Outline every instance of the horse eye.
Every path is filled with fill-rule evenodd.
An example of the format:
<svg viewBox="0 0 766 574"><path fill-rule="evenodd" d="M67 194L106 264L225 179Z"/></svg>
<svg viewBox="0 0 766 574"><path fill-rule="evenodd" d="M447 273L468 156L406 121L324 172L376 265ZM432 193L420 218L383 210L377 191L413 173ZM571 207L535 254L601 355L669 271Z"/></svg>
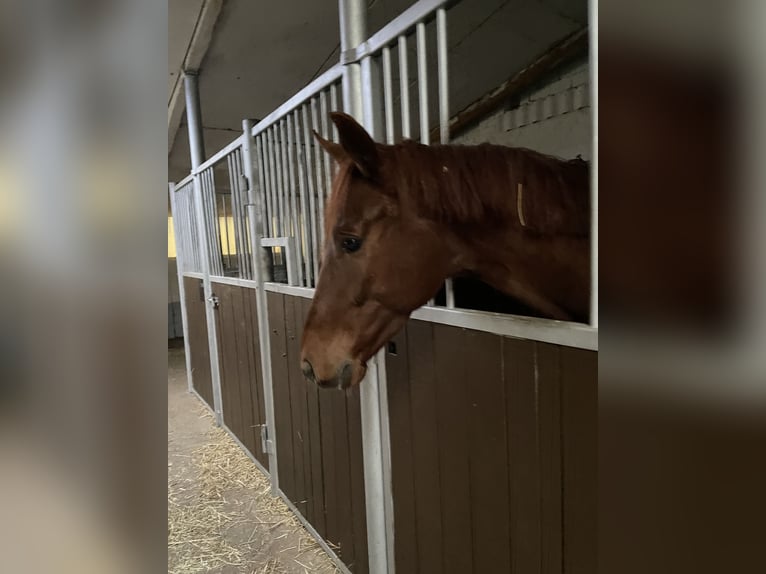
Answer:
<svg viewBox="0 0 766 574"><path fill-rule="evenodd" d="M362 244L361 238L351 237L346 237L342 239L341 246L343 250L347 253L351 253L355 252L359 250Z"/></svg>

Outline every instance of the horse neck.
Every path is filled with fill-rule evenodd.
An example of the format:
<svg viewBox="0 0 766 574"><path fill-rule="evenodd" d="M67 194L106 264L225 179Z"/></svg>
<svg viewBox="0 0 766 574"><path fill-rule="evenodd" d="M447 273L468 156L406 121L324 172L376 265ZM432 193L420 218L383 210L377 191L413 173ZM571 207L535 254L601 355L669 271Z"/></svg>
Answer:
<svg viewBox="0 0 766 574"><path fill-rule="evenodd" d="M532 234L501 224L463 228L440 223L439 234L445 238L443 245L452 263L451 275L467 273L475 276L496 289L537 309L549 317L563 320L576 319L586 316L589 297L589 244L586 238L559 236L547 236Z"/></svg>

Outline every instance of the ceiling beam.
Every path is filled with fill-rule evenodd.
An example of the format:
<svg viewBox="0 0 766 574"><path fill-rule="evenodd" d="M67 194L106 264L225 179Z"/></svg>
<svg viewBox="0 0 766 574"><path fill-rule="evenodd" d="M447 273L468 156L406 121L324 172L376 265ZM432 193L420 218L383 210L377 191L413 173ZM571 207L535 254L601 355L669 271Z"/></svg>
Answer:
<svg viewBox="0 0 766 574"><path fill-rule="evenodd" d="M181 68L177 73L175 83L168 104L168 155L171 152L177 132L180 126L185 108L183 80L183 71L188 70L199 70L203 59L209 47L213 35L213 31L224 0L204 0L198 19Z"/></svg>

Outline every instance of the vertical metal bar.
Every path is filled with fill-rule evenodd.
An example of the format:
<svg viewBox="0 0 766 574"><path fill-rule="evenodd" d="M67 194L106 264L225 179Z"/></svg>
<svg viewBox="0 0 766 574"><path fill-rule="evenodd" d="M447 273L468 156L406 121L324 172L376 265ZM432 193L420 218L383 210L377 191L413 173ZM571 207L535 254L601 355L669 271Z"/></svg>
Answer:
<svg viewBox="0 0 766 574"><path fill-rule="evenodd" d="M329 120L327 100L326 95L326 91L323 90L320 94L321 125L322 129L321 135L326 139L331 139L328 126ZM332 189L331 184L332 179L331 164L329 154L325 153L324 156L324 169L325 183L323 197L323 203L327 201Z"/></svg>
<svg viewBox="0 0 766 574"><path fill-rule="evenodd" d="M249 180L244 180L244 175L242 157L242 148L237 148L232 155L234 186L235 192L232 196L232 202L234 214L234 227L236 250L238 265L239 277L247 279L251 279L252 275L249 268L249 261L246 237L248 232L245 223L245 216L244 205L248 203L246 195L247 191L247 185L250 184Z"/></svg>
<svg viewBox="0 0 766 574"><path fill-rule="evenodd" d="M393 104L392 81L391 58L390 48L387 46L382 50L383 73L384 100L385 110L386 143L390 144L394 144L394 121Z"/></svg>
<svg viewBox="0 0 766 574"><path fill-rule="evenodd" d="M319 241L318 245L320 250L323 248L325 235L324 214L324 208L325 204L323 191L324 187L322 172L323 160L323 156L327 154L322 150L321 145L315 144L316 168L316 180L317 186L316 193L318 206L319 222L318 237ZM317 102L316 98L312 98L311 103L311 114L312 128L315 132L320 133L317 109Z"/></svg>
<svg viewBox="0 0 766 574"><path fill-rule="evenodd" d="M244 162L244 143L242 148L237 150L235 156L235 165L237 169L237 198L238 215L237 217L241 249L237 254L241 253L240 259L240 265L244 272L240 271L240 273L244 278L253 279L253 274L251 266L249 235L249 228L246 221L247 217L244 205L250 203L249 195L250 191L255 192L255 184L252 178L253 163L250 164L249 171L250 177L246 176ZM247 138L248 145L252 146L252 139L248 135ZM252 161L253 157L251 150L247 157Z"/></svg>
<svg viewBox="0 0 766 574"><path fill-rule="evenodd" d="M185 256L178 258L179 253L177 249L176 256L177 277L179 288L179 294L185 355L187 379L187 388L190 393L193 389L190 343L190 339L188 329L188 322L186 306L186 298L183 271L181 261ZM176 224L181 218L181 214L178 209L175 184L169 183L169 194L171 206L171 213L174 223L174 234L177 245L181 235L179 233L180 229Z"/></svg>
<svg viewBox="0 0 766 574"><path fill-rule="evenodd" d="M315 286L318 275L318 248L317 225L317 209L314 185L314 156L312 152L312 146L316 146L310 131L308 108L308 104L303 104L302 110L305 152L307 163L307 188L309 203L310 220L313 276L314 282L308 286Z"/></svg>
<svg viewBox="0 0 766 574"><path fill-rule="evenodd" d="M289 198L290 194L289 173L286 134L285 121L283 118L279 123L279 136L280 144L279 148L281 156L282 193L281 200L283 203L282 218L283 216L282 235L287 237L292 236L290 210L290 202Z"/></svg>
<svg viewBox="0 0 766 574"><path fill-rule="evenodd" d="M260 278L264 281L268 280L267 271L269 267L269 254L267 250L261 247L261 239L268 231L268 222L266 218L266 200L268 196L264 185L265 175L259 172L259 180L261 184L261 190L259 194L250 183L250 194L248 198L246 210L249 235L249 244L250 266L253 272L252 279L257 279L256 275L259 265L262 272ZM244 135L242 153L243 161L243 173L249 182L253 182L253 154L252 121L247 119L242 122ZM259 156L259 168L264 160ZM250 204L254 206L254 211L249 209Z"/></svg>
<svg viewBox="0 0 766 574"><path fill-rule="evenodd" d="M291 206L291 216L293 224L293 231L292 235L295 241L297 281L299 286L304 286L304 271L303 262L304 252L302 248L302 230L298 214L297 198L298 192L296 182L296 172L294 143L294 138L293 111L287 115L286 125L287 130L288 165L289 169L290 198Z"/></svg>
<svg viewBox="0 0 766 574"><path fill-rule="evenodd" d="M282 151L281 147L282 141L280 129L280 124L276 123L274 127L275 144L274 149L276 164L276 174L275 172L277 186L276 189L278 206L277 231L277 236L284 236L284 222L285 218L284 213L284 194L282 158Z"/></svg>
<svg viewBox="0 0 766 574"><path fill-rule="evenodd" d="M310 223L307 211L308 202L307 197L306 168L307 149L308 141L301 142L301 123L298 109L295 110L295 134L296 150L298 158L298 174L300 194L300 228L301 232L299 238L302 247L305 281L304 285L307 287L312 287L311 245L310 230Z"/></svg>
<svg viewBox="0 0 766 574"><path fill-rule="evenodd" d="M589 12L589 69L591 94L590 98L591 104L592 144L590 169L591 169L591 275L590 312L590 325L597 328L599 323L598 292L598 159L598 3L594 0L589 0L588 4Z"/></svg>
<svg viewBox="0 0 766 574"><path fill-rule="evenodd" d="M428 84L426 32L424 22L419 22L416 27L416 41L417 55L419 95L420 142L426 145L430 145L428 98ZM435 306L435 300L431 299L428 303L429 306Z"/></svg>
<svg viewBox="0 0 766 574"><path fill-rule="evenodd" d="M436 21L437 25L437 49L438 71L439 113L440 139L440 144L448 144L450 139L449 130L449 92L448 69L447 34L446 12L444 8L439 8L437 11Z"/></svg>
<svg viewBox="0 0 766 574"><path fill-rule="evenodd" d="M271 184L270 186L271 210L271 215L270 226L272 230L272 236L275 237L279 236L279 216L278 193L276 174L276 143L274 137L274 125L268 131L267 151L270 165L269 172Z"/></svg>
<svg viewBox="0 0 766 574"><path fill-rule="evenodd" d="M400 99L402 130L402 135L403 139L407 139L411 137L410 100L407 43L406 35L401 35L398 39L399 65L400 77Z"/></svg>
<svg viewBox="0 0 766 574"><path fill-rule="evenodd" d="M418 72L419 94L420 137L421 143L428 145L430 141L429 127L428 94L427 61L427 53L425 24L421 22L416 26Z"/></svg>
<svg viewBox="0 0 766 574"><path fill-rule="evenodd" d="M363 117L363 125L374 140L380 139L383 129L383 110L380 95L381 91L380 72L378 62L369 56L362 59L361 63L362 71Z"/></svg>
<svg viewBox="0 0 766 574"><path fill-rule="evenodd" d="M339 10L340 48L342 53L358 46L367 38L367 0L339 0ZM343 89L344 111L359 120L362 116L361 69L358 63L352 63L344 66Z"/></svg>
<svg viewBox="0 0 766 574"><path fill-rule="evenodd" d="M256 283L256 302L259 342L266 421L270 444L268 449L269 467L272 494L276 496L279 492L277 454L276 450L277 446L271 362L268 314L265 286L267 278L267 262L264 255L265 251L260 244L265 229L264 214L264 206L259 199L266 197L265 191L263 194L254 194L247 206L251 240L252 266ZM244 173L249 182L253 180L251 146L252 122L244 119L243 124L244 137L243 152Z"/></svg>
<svg viewBox="0 0 766 574"><path fill-rule="evenodd" d="M331 111L342 111L339 107L337 92L337 87L335 83L331 84L329 89L330 93L330 103ZM332 123L332 140L336 142L339 140L336 126Z"/></svg>
<svg viewBox="0 0 766 574"><path fill-rule="evenodd" d="M440 142L443 146L449 143L449 91L448 68L447 33L446 10L443 8L439 8L436 15L437 37L438 94L439 98L439 114ZM452 309L455 307L454 287L452 279L448 278L445 283L446 307Z"/></svg>
<svg viewBox="0 0 766 574"><path fill-rule="evenodd" d="M198 168L204 161L205 154L198 83L198 71L186 70L184 74L185 97L188 133L190 145L191 162L193 170Z"/></svg>
<svg viewBox="0 0 766 574"><path fill-rule="evenodd" d="M217 208L218 198L220 195L221 201L223 223L221 220L220 215L218 219L220 232L219 241L223 260L224 254L223 247L224 241L226 246L225 256L226 258L226 266L222 275L225 275L226 268L231 269L230 242L228 232L228 216L226 206L226 201L225 194L220 194L214 193L214 199ZM231 197L231 188L229 196Z"/></svg>
<svg viewBox="0 0 766 574"><path fill-rule="evenodd" d="M262 208L261 213L267 225L262 230L264 236L269 235L269 223L271 220L271 207L268 200L267 182L268 178L267 172L268 162L264 160L265 154L265 143L264 145L265 134L260 134L256 139L256 153L258 164L258 172L259 188L258 193L254 193L247 203L255 203L259 198L262 203ZM256 248L251 245L251 252ZM251 242L255 240L251 235Z"/></svg>
<svg viewBox="0 0 766 574"><path fill-rule="evenodd" d="M219 276L223 276L223 261L221 245L221 240L220 221L216 197L214 173L214 166L210 166L205 171L207 175L208 183L208 195L207 193L208 206L211 212L211 216L208 220L211 224L211 235L210 240L212 263L213 261L212 274Z"/></svg>

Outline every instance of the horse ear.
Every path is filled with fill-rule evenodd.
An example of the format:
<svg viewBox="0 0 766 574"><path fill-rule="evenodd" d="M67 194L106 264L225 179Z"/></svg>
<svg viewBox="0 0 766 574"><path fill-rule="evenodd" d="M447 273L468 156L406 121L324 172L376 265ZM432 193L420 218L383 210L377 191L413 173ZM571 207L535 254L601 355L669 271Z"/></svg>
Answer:
<svg viewBox="0 0 766 574"><path fill-rule="evenodd" d="M348 155L340 144L335 143L325 139L316 131L312 130L315 138L325 151L334 159L339 163L349 158Z"/></svg>
<svg viewBox="0 0 766 574"><path fill-rule="evenodd" d="M338 131L341 146L347 155L355 164L364 177L374 178L378 171L378 156L377 147L374 141L361 125L356 122L350 115L340 112L332 112L330 116Z"/></svg>

